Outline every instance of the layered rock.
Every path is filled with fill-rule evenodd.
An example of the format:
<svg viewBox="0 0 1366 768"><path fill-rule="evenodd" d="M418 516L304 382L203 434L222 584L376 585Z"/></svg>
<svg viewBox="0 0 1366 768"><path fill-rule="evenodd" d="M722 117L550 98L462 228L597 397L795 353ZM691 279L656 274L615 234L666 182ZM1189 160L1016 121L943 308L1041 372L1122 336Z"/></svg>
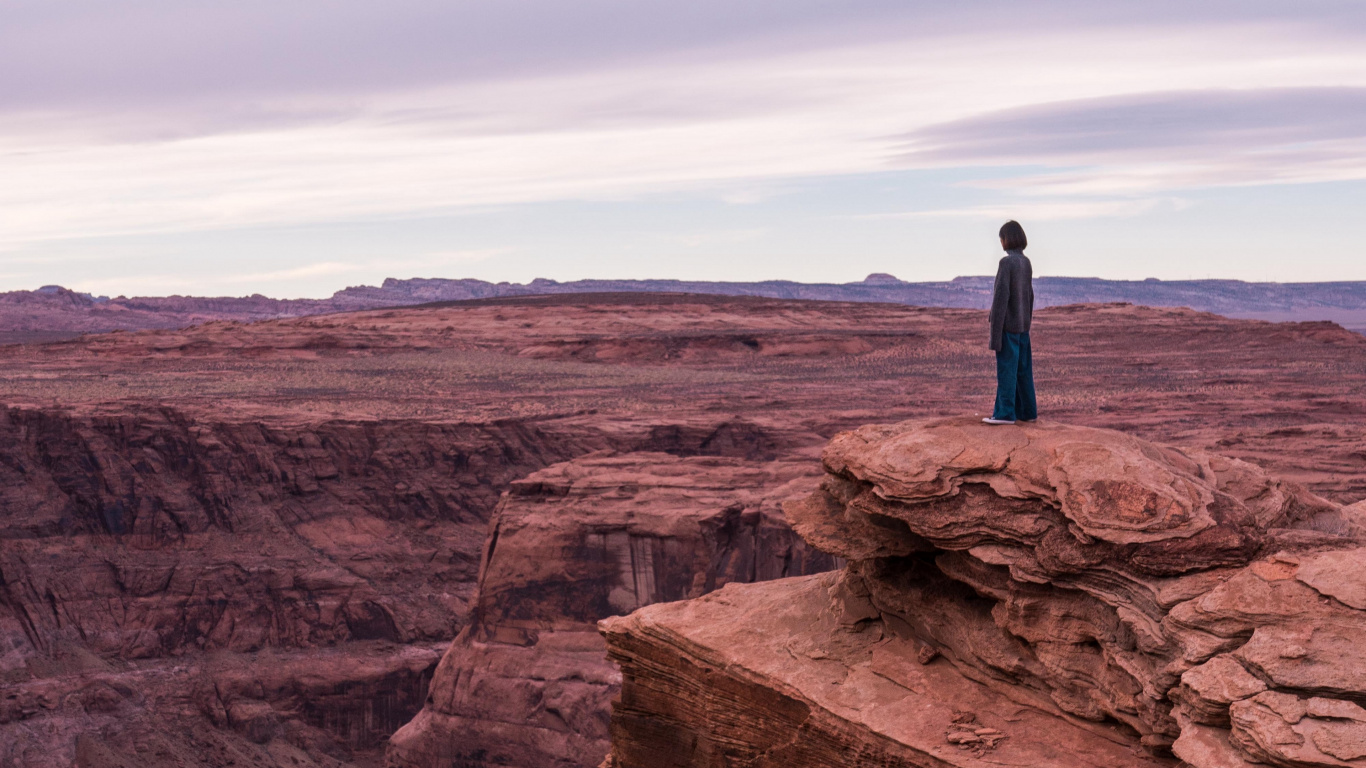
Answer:
<svg viewBox="0 0 1366 768"><path fill-rule="evenodd" d="M780 502L808 493L816 484L809 462L760 462L714 457L680 458L663 453L597 454L548 467L512 484L490 524L473 619L439 664L424 711L390 740L390 766L597 766L608 749L608 706L621 680L593 626L598 619L657 603L701 596L729 583L759 581L831 569L833 558L808 548L790 531L779 508Z"/></svg>
<svg viewBox="0 0 1366 768"><path fill-rule="evenodd" d="M1072 722L976 681L942 659L923 665L924 644L872 615L860 617L831 609L832 597L844 591L842 574L829 573L754 585L733 585L701 599L655 606L601 623L613 659L622 666L623 688L612 714L612 748L606 767L685 768L727 766L826 768L853 766L1023 766L1055 768L1158 767L1172 763L1134 750L1134 741L1113 724Z"/></svg>
<svg viewBox="0 0 1366 768"><path fill-rule="evenodd" d="M207 422L167 408L126 408L112 414L23 409L0 409L0 725L0 765L68 766L79 746L140 765L164 760L157 754L208 754L185 765L228 765L213 749L186 746L189 742L221 744L238 764L293 764L294 758L345 760L381 749L390 735L419 711L440 654L468 619L489 517L506 483L554 461L610 447L659 447L681 454L764 455L774 450L774 434L736 420L625 421L601 426L572 419L475 423L376 422L271 423ZM163 737L142 738L168 721L178 724Z"/></svg>
<svg viewBox="0 0 1366 768"><path fill-rule="evenodd" d="M254 653L218 652L181 657L174 662L105 660L69 643L28 666L29 678L7 680L0 698L0 766L132 768L149 765L286 767L337 766L371 753L420 707L443 644L358 641L325 648L269 649Z"/></svg>
<svg viewBox="0 0 1366 768"><path fill-rule="evenodd" d="M17 409L0 412L0 529L5 533L0 562L5 591L0 613L0 631L16 665L63 642L78 643L95 654L135 660L205 650L253 651L266 647L314 647L353 639L398 641L444 639L463 621L471 597L486 522L498 497L498 485L552 461L614 444L601 432L513 424L333 423L300 427L192 422L167 409L84 417Z"/></svg>
<svg viewBox="0 0 1366 768"><path fill-rule="evenodd" d="M983 761L1038 765L1139 765L1178 759L1199 768L1247 765L1366 765L1366 723L1358 703L1366 696L1366 579L1366 526L1358 508L1336 505L1241 461L1153 444L1119 432L1043 423L993 429L971 418L866 427L835 437L823 456L828 475L817 492L786 509L796 531L813 546L850 561L842 574L729 590L693 603L652 607L601 625L627 680L613 720L613 765L974 765ZM1132 749L1110 755L1088 740L1094 737ZM771 624L764 610L784 606Z"/></svg>
<svg viewBox="0 0 1366 768"><path fill-rule="evenodd" d="M572 431L556 435L522 426L334 423L303 427L194 422L169 409L149 409L105 417L17 409L0 412L0 680L0 765L69 766L81 750L137 765L187 753L185 765L226 765L230 761L202 744L218 744L240 764L291 764L295 757L271 755L269 749L302 751L300 760L342 759L378 747L420 708L441 649L467 616L486 522L501 483L548 461L612 444L604 435Z"/></svg>

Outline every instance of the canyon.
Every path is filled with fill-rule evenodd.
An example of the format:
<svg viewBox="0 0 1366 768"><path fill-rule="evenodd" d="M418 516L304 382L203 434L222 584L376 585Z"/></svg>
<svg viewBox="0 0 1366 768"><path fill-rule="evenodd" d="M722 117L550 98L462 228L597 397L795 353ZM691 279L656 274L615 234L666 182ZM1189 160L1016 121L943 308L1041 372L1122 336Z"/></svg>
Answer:
<svg viewBox="0 0 1366 768"><path fill-rule="evenodd" d="M494 298L245 322L228 320L0 348L0 532L0 766L599 765L621 725L608 714L633 664L595 622L616 615L610 628L668 611L723 614L720 601L780 599L795 639L847 630L798 619L829 607L832 591L860 592L847 574L876 581L875 562L790 524L788 511L829 487L830 440L865 426L985 412L994 386L982 310L686 294L580 293ZM1096 304L1041 308L1033 330L1045 431L1055 424L1102 428L1185 452L1223 456L1339 511L1366 497L1366 339L1329 322L1283 323L1231 319L1188 309ZM1174 721L1220 729L1218 707L1194 696L1179 716L1095 703L1108 728L1150 728L1144 760L1171 761ZM952 686L983 685L973 717L993 718L989 664L964 656L960 665L914 664ZM890 666L932 651L946 659L957 641L906 630L872 652ZM1114 734L1078 724L1078 737L1116 746ZM896 555L936 569L931 550ZM1042 696L1045 676L1011 681Z"/></svg>

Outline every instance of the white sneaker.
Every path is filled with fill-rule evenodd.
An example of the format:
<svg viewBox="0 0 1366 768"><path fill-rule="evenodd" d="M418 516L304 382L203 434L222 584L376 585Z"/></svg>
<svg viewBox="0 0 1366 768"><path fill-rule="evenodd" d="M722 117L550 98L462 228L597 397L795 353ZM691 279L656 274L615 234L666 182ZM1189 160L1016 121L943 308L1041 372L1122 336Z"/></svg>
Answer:
<svg viewBox="0 0 1366 768"><path fill-rule="evenodd" d="M987 424L994 425L1012 425L1016 423L1014 420L1006 420L991 418L984 418L982 421Z"/></svg>

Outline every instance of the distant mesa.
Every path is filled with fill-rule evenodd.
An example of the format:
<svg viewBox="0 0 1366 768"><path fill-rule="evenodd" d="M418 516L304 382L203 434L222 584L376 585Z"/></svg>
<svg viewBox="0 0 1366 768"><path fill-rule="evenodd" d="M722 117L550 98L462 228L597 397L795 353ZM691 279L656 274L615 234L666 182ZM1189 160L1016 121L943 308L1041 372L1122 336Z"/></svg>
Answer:
<svg viewBox="0 0 1366 768"><path fill-rule="evenodd" d="M32 292L44 296L59 296L66 295L80 297L92 302L104 302L110 299L106 296L100 296L98 297L86 292L77 292L59 285L52 284L50 285L45 285Z"/></svg>
<svg viewBox="0 0 1366 768"><path fill-rule="evenodd" d="M871 273L862 282L866 284L899 284L904 282L892 275L887 273Z"/></svg>
<svg viewBox="0 0 1366 768"><path fill-rule="evenodd" d="M55 285L0 293L0 344L68 339L84 333L179 328L215 320L252 321L433 303L523 296L595 293L675 293L765 297L774 299L900 303L914 306L983 309L991 305L992 276L968 276L942 282L907 282L887 273L871 273L861 281L846 283L804 283L782 280L739 282L637 279L633 280L591 279L562 282L543 277L524 283L438 278L385 279L380 286L351 286L325 299L275 299L258 294L242 297L97 297ZM1185 307L1232 317L1279 321L1332 321L1357 332L1366 331L1366 281L1322 283L1249 283L1233 280L1108 280L1097 278L1040 276L1035 279L1036 308L1069 304L1125 302L1145 306Z"/></svg>

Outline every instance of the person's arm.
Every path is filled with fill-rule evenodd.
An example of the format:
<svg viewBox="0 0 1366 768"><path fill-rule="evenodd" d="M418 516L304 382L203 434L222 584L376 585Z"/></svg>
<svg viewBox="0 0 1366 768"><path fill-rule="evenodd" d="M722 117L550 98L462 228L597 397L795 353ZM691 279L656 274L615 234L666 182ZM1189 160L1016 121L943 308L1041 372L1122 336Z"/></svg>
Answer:
<svg viewBox="0 0 1366 768"><path fill-rule="evenodd" d="M1007 262L1004 257L999 264L994 286L993 299L989 315L990 333L989 348L993 350L1001 350L1003 346L1004 327L1010 294L1010 276Z"/></svg>

